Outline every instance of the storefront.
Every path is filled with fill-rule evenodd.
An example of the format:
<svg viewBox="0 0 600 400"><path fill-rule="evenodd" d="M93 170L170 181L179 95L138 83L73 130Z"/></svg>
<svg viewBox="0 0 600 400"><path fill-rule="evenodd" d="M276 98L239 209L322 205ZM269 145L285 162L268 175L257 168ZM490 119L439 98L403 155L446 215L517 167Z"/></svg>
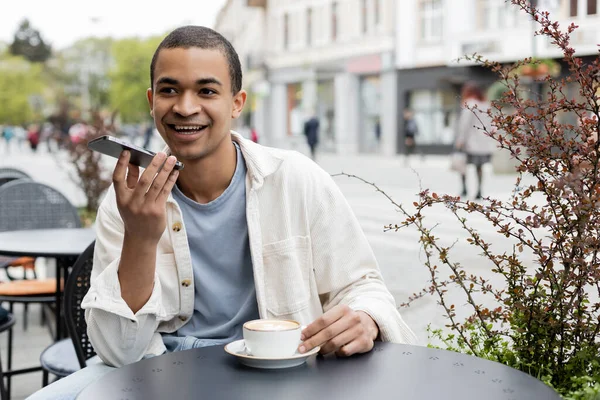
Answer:
<svg viewBox="0 0 600 400"><path fill-rule="evenodd" d="M458 117L461 109L460 98L461 89L466 81L478 81L485 87L492 84L496 79L495 75L490 71L480 66L471 66L467 67L439 67L398 70L398 110L409 108L414 112L414 117L419 129L419 133L415 139L420 152L427 154L447 154L451 152L454 142ZM397 153L404 154L404 121L403 114L400 110L397 114L398 124Z"/></svg>

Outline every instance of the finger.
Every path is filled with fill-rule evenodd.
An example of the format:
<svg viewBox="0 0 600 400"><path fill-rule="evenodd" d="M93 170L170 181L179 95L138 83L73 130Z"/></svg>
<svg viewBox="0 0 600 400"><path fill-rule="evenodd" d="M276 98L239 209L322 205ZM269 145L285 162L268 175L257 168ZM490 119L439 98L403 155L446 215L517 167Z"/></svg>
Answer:
<svg viewBox="0 0 600 400"><path fill-rule="evenodd" d="M170 175L177 159L173 156L169 156L166 160L164 164L156 176L147 193L147 197L151 200L155 201L162 192L162 190Z"/></svg>
<svg viewBox="0 0 600 400"><path fill-rule="evenodd" d="M354 325L356 325L356 320L351 316L347 318L344 314L344 317L338 320L331 325L323 329L313 336L309 338L301 344L299 348L299 352L302 353L309 351L318 346L320 346L326 343L350 328Z"/></svg>
<svg viewBox="0 0 600 400"><path fill-rule="evenodd" d="M146 194L149 189L155 178L157 173L164 163L167 157L164 152L158 152L153 158L150 164L142 174L135 189L133 196L133 201L138 204L142 204L144 202Z"/></svg>
<svg viewBox="0 0 600 400"><path fill-rule="evenodd" d="M127 178L126 182L129 189L135 189L136 186L138 182L140 173L139 172L139 167L135 165L131 164L128 164Z"/></svg>
<svg viewBox="0 0 600 400"><path fill-rule="evenodd" d="M365 333L361 325L357 325L349 328L325 343L321 346L320 353L326 355L337 351L344 346L352 342L358 338Z"/></svg>
<svg viewBox="0 0 600 400"><path fill-rule="evenodd" d="M374 346L374 341L370 339L366 336L360 336L353 341L343 346L336 351L336 355L342 357L348 357L357 354L366 353L372 350Z"/></svg>
<svg viewBox="0 0 600 400"><path fill-rule="evenodd" d="M343 317L344 313L347 312L348 307L340 305L334 307L325 313L308 326L303 330L301 335L301 339L304 340L313 336L322 330L331 325L338 320Z"/></svg>
<svg viewBox="0 0 600 400"><path fill-rule="evenodd" d="M166 201L174 186L177 180L179 174L179 170L172 170L172 171L167 181L163 187L161 192L158 197L157 196L156 202L162 203L166 203Z"/></svg>
<svg viewBox="0 0 600 400"><path fill-rule="evenodd" d="M119 157L116 165L113 172L113 177L112 177L115 190L118 194L122 193L126 188L125 184L129 160L130 160L130 151L122 151Z"/></svg>

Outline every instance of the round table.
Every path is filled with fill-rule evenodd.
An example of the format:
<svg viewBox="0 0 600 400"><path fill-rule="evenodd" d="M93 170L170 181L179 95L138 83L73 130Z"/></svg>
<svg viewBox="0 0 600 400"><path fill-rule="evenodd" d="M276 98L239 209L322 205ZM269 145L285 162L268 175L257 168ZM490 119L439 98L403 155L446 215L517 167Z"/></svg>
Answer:
<svg viewBox="0 0 600 400"><path fill-rule="evenodd" d="M311 399L346 400L350 399L463 400L561 400L557 393L540 381L524 373L497 363L458 353L424 347L384 343L377 343L371 353L345 358L315 356L309 359L305 365L288 369L272 370L255 369L241 365L236 358L226 353L223 347L217 346L172 353L148 359L112 371L79 393L78 400L133 399L262 399Z"/></svg>
<svg viewBox="0 0 600 400"><path fill-rule="evenodd" d="M20 256L43 257L59 258L70 257L78 257L95 238L95 231L91 228L72 228L68 229L47 229L10 231L0 232L0 254L8 256Z"/></svg>
<svg viewBox="0 0 600 400"><path fill-rule="evenodd" d="M57 259L56 278L57 285L56 292L56 340L62 339L65 331L62 325L61 312L61 290L60 286L61 278L66 282L68 275L68 269L72 263L68 261L75 259L96 239L95 231L91 228L70 228L66 229L46 229L10 231L0 232L0 255L13 256L45 257Z"/></svg>

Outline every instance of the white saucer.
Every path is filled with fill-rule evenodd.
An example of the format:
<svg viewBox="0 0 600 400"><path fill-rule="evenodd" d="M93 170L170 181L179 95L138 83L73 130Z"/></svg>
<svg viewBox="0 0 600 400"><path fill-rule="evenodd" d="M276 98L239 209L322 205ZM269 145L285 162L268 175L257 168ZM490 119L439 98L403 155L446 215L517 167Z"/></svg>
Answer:
<svg viewBox="0 0 600 400"><path fill-rule="evenodd" d="M248 354L245 347L244 340L242 339L230 343L225 346L225 351L230 354L238 358L241 363L247 366L256 368L269 369L289 368L301 365L311 356L317 353L321 347L317 347L308 352L303 354L297 353L290 357L282 358L266 358L256 357Z"/></svg>

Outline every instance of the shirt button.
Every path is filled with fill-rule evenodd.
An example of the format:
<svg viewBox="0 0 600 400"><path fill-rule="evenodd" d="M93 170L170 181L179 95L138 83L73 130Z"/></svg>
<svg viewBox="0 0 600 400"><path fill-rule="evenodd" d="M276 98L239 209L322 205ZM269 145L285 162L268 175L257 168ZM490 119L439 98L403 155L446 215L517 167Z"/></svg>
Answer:
<svg viewBox="0 0 600 400"><path fill-rule="evenodd" d="M179 319L184 322L188 319L184 316L179 316Z"/></svg>
<svg viewBox="0 0 600 400"><path fill-rule="evenodd" d="M189 287L191 283L192 282L188 279L186 279L181 282L181 283L183 287Z"/></svg>
<svg viewBox="0 0 600 400"><path fill-rule="evenodd" d="M178 232L181 231L182 227L182 226L181 222L176 222L172 225L172 229L174 232Z"/></svg>

